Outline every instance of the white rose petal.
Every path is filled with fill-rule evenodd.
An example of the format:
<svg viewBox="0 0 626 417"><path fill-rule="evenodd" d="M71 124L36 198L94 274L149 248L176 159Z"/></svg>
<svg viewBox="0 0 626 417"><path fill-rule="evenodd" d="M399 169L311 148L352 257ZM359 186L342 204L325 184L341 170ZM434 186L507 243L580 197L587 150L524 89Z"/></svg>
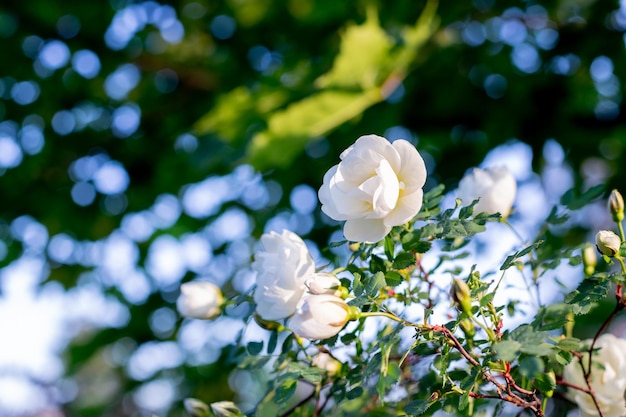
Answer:
<svg viewBox="0 0 626 417"><path fill-rule="evenodd" d="M345 220L344 235L348 240L369 243L382 240L392 227L406 223L418 213L422 206L423 194L422 188L425 183L427 174L424 162L418 151L407 140L397 140L391 143L383 137L375 135L366 135L361 137L340 155L341 162L330 169L325 175L318 195L322 205L322 211L335 220Z"/></svg>
<svg viewBox="0 0 626 417"><path fill-rule="evenodd" d="M289 320L288 326L293 332L302 337L313 340L320 340L329 338L336 335L342 329L349 319L349 307L343 299L333 295L323 294L321 295L305 295L298 305L296 312Z"/></svg>
<svg viewBox="0 0 626 417"><path fill-rule="evenodd" d="M611 334L603 334L598 339L594 347L598 349L594 354L591 375L591 385L605 417L623 417L626 413L626 408L623 395L626 391L626 341ZM592 398L589 394L572 388L568 388L567 396L579 406L582 417L590 417L599 415ZM586 388L586 384L580 362L575 357L572 362L565 367L563 373L563 380L573 385ZM583 353L582 363L587 367L588 359L588 353ZM585 342L590 345L591 340Z"/></svg>
<svg viewBox="0 0 626 417"><path fill-rule="evenodd" d="M316 273L312 278L308 279L305 283L306 289L307 287L309 293L318 295L323 294L328 294L338 296L342 293L338 289L341 285L340 280L335 276L331 274L327 273Z"/></svg>
<svg viewBox="0 0 626 417"><path fill-rule="evenodd" d="M219 287L209 282L201 281L194 281L182 284L180 290L181 294L177 300L177 308L182 315L189 318L206 319L210 319L218 316L221 312L221 306L223 303L223 296Z"/></svg>
<svg viewBox="0 0 626 417"><path fill-rule="evenodd" d="M503 217L507 217L510 213L516 196L517 186L515 179L508 169L501 167L486 169L475 168L460 181L457 192L457 196L463 201L464 205L468 205L477 198L481 200L474 206L474 213L486 212L490 214L500 213Z"/></svg>
<svg viewBox="0 0 626 417"><path fill-rule="evenodd" d="M255 253L255 260L252 264L252 269L257 272L257 283L254 295L257 313L265 320L277 320L291 316L295 312L297 304L304 293L306 280L312 277L315 272L314 262L305 244L299 236L292 232L286 230L279 234L273 232L263 235L260 240L264 250Z"/></svg>

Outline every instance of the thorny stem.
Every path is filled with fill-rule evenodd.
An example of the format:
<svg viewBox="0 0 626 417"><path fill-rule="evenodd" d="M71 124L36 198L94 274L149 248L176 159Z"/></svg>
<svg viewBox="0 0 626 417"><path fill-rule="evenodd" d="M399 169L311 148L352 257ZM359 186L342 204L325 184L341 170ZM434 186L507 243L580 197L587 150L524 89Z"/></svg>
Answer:
<svg viewBox="0 0 626 417"><path fill-rule="evenodd" d="M486 369L481 367L480 363L467 351L453 333L453 332L446 327L441 325L417 324L409 322L393 314L386 312L366 312L361 314L361 317L373 317L375 316L386 317L407 326L416 327L423 331L434 331L440 333L453 344L455 349L474 367L480 368L482 374L484 379L492 384L496 387L497 396L492 397L477 393L471 392L470 395L476 398L497 398L511 403L519 407L525 408L529 410L537 417L544 417L544 415L541 401L535 392L524 389L516 383L510 374L510 365L503 374L506 384L502 383ZM528 400L521 397L518 393L526 397L530 397Z"/></svg>
<svg viewBox="0 0 626 417"><path fill-rule="evenodd" d="M617 301L615 308L603 323L595 335L588 350L588 357L586 370L584 364L582 355L578 354L577 356L579 360L588 390L580 387L563 384L582 391L588 393L592 399L600 417L605 417L598 402L591 384L592 361L594 348L598 339L618 313L622 311L625 307L625 301L622 292L622 284L618 284L616 290L615 294ZM616 257L620 262L622 269L622 273L626 273L626 269L623 261L620 257Z"/></svg>
<svg viewBox="0 0 626 417"><path fill-rule="evenodd" d="M497 395L490 396L483 394L470 392L470 396L477 398L498 398L504 401L510 402L516 406L528 409L537 417L544 417L540 399L537 396L535 392L526 390L517 385L511 376L508 367L504 375L506 386L497 380L490 372L483 368L480 369L484 379L493 384L496 388ZM476 367L480 367L479 363L461 344L451 331L447 327L439 325L430 326L431 330L442 333L446 338L452 342L454 346L469 363ZM532 399L529 401L520 397L515 391Z"/></svg>

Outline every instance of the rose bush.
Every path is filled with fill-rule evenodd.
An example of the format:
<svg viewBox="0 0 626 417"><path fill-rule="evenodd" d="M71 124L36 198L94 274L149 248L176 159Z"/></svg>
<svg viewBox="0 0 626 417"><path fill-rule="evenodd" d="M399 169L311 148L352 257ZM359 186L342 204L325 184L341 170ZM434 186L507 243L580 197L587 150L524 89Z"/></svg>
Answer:
<svg viewBox="0 0 626 417"><path fill-rule="evenodd" d="M466 205L471 203L474 199L480 199L474 208L474 213L486 212L491 214L500 213L503 217L507 217L510 213L515 199L517 187L515 179L508 169L501 167L496 167L489 169L484 169L475 168L463 177L458 186L457 195Z"/></svg>
<svg viewBox="0 0 626 417"><path fill-rule="evenodd" d="M295 311L297 305L305 291L305 283L315 272L314 262L305 244L299 236L289 230L285 230L280 234L273 232L265 234L260 238L263 249L255 253L255 259L252 265L252 269L257 272L254 299L257 313L265 320L277 320L291 316Z"/></svg>
<svg viewBox="0 0 626 417"><path fill-rule="evenodd" d="M347 240L362 242L376 242L382 239L388 234L392 227L404 224L416 215L422 206L423 190L427 175L424 161L415 147L405 140L397 140L391 143L383 137L375 135L366 135L361 137L340 155L341 162L330 169L325 175L318 194L322 205L322 211L335 220L346 221L343 231Z"/></svg>
<svg viewBox="0 0 626 417"><path fill-rule="evenodd" d="M600 336L595 343L595 349L592 361L592 368L590 376L590 381L592 389L605 417L623 417L626 413L624 395L626 391L626 340L607 333ZM584 352L580 360L575 359L565 367L563 374L563 380L572 385L585 388L586 384L583 369L588 372L588 365L589 352ZM590 417L599 415L598 411L591 396L587 392L569 387L567 394L569 398L577 404L581 412L581 417ZM587 345L591 344L591 340L586 340Z"/></svg>
<svg viewBox="0 0 626 417"><path fill-rule="evenodd" d="M350 320L350 308L342 298L333 295L325 294L317 295L313 294L309 294L304 296L298 305L295 313L288 322L288 327L295 333L301 337L313 340L320 340L329 338L338 334L345 325Z"/></svg>
<svg viewBox="0 0 626 417"><path fill-rule="evenodd" d="M221 312L221 306L224 300L220 288L214 284L204 281L193 281L182 284L180 288L180 295L177 301L177 308L181 315L191 318L204 319L210 319L218 316Z"/></svg>

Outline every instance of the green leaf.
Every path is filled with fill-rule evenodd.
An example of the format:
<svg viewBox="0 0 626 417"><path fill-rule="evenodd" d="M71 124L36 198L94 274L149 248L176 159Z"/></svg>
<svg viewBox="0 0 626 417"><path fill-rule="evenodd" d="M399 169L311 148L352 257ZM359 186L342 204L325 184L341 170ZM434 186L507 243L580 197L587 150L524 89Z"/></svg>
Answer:
<svg viewBox="0 0 626 417"><path fill-rule="evenodd" d="M200 135L215 134L222 140L229 143L241 143L249 134L250 126L261 123L264 116L285 104L288 98L287 91L266 86L252 91L245 87L239 87L219 96L216 103L209 112L198 120L194 127L194 133Z"/></svg>
<svg viewBox="0 0 626 417"><path fill-rule="evenodd" d="M506 258L504 262L500 268L500 270L505 270L514 265L518 259L526 255L543 244L544 242L540 240L536 242L521 250L514 253Z"/></svg>
<svg viewBox="0 0 626 417"><path fill-rule="evenodd" d="M423 229L418 232L411 232L407 233L403 236L401 241L403 249L407 251L414 251L418 253L425 253L432 247L432 242L420 240L423 235L424 237L423 233L427 233ZM436 233L435 229L432 234Z"/></svg>
<svg viewBox="0 0 626 417"><path fill-rule="evenodd" d="M362 396L364 392L363 388L359 386L358 386L347 392L346 393L346 399L351 400L358 398Z"/></svg>
<svg viewBox="0 0 626 417"><path fill-rule="evenodd" d="M269 338L268 343L267 350L268 354L269 354L273 353L276 348L277 343L278 339L278 332L276 331L272 331Z"/></svg>
<svg viewBox="0 0 626 417"><path fill-rule="evenodd" d="M519 356L521 348L521 343L514 340L504 340L494 345L493 348L495 352L498 359L510 362L514 361Z"/></svg>
<svg viewBox="0 0 626 417"><path fill-rule="evenodd" d="M383 259L376 255L371 255L369 267L369 270L373 273L382 272L384 273L387 269L385 262Z"/></svg>
<svg viewBox="0 0 626 417"><path fill-rule="evenodd" d="M330 71L316 81L317 85L324 88L331 87L353 88L368 89L377 84L380 70L388 62L390 50L393 45L393 41L380 26L375 9L370 8L365 23L360 25L352 25L347 27L341 38L340 50Z"/></svg>
<svg viewBox="0 0 626 417"><path fill-rule="evenodd" d="M386 285L385 276L382 272L378 272L370 277L366 283L365 290L365 294L369 297L374 298L378 297L380 290Z"/></svg>
<svg viewBox="0 0 626 417"><path fill-rule="evenodd" d="M247 346L247 349L250 355L258 355L262 350L264 345L263 341L257 342L252 341L254 342L249 342Z"/></svg>
<svg viewBox="0 0 626 417"><path fill-rule="evenodd" d="M522 376L531 379L544 372L545 366L544 362L541 358L534 356L527 356L519 362L519 371Z"/></svg>
<svg viewBox="0 0 626 417"><path fill-rule="evenodd" d="M338 90L328 90L313 94L297 102L292 103L283 110L276 111L270 115L267 124L267 129L254 135L246 150L248 162L256 168L261 171L276 167L284 167L289 165L293 160L304 148L307 143L327 134L340 125L360 115L368 108L382 100L382 96L377 88L366 92Z"/></svg>
<svg viewBox="0 0 626 417"><path fill-rule="evenodd" d="M277 404L282 405L292 397L295 392L297 384L297 380L287 380L282 383L276 390L274 400Z"/></svg>
<svg viewBox="0 0 626 417"><path fill-rule="evenodd" d="M535 376L534 384L537 389L544 394L554 391L556 388L556 380L553 374L541 373Z"/></svg>
<svg viewBox="0 0 626 417"><path fill-rule="evenodd" d="M533 322L534 327L538 328L545 331L563 328L569 321L568 315L572 310L572 306L565 303L557 303L549 306L541 307L538 311L534 321Z"/></svg>
<svg viewBox="0 0 626 417"><path fill-rule="evenodd" d="M592 279L584 279L576 290L568 295L565 300L567 303L572 305L574 314L579 315L588 313L594 304L606 298L611 287L611 281L607 280L599 281Z"/></svg>
<svg viewBox="0 0 626 417"><path fill-rule="evenodd" d="M480 201L477 199L473 201L472 201L470 205L461 208L459 212L459 219L466 219L472 216L474 209L475 205Z"/></svg>
<svg viewBox="0 0 626 417"><path fill-rule="evenodd" d="M557 225L565 223L569 218L569 214L564 214L560 215L559 216L557 207L556 206L552 208L552 210L547 219L547 223L554 225Z"/></svg>
<svg viewBox="0 0 626 417"><path fill-rule="evenodd" d="M385 279L387 286L394 287L398 285L404 281L403 276L399 273L395 271L388 271L385 275Z"/></svg>
<svg viewBox="0 0 626 417"><path fill-rule="evenodd" d="M571 337L567 338L559 338L557 343L557 347L562 350L567 351L577 351L580 349L581 345L581 340L577 338Z"/></svg>
<svg viewBox="0 0 626 417"><path fill-rule="evenodd" d="M576 189L570 189L562 196L561 200L561 204L565 205L571 210L577 210L583 207L596 198L601 196L604 192L605 188L605 184L601 184L595 186L584 192L580 195L577 195Z"/></svg>
<svg viewBox="0 0 626 417"><path fill-rule="evenodd" d="M395 243L393 239L392 239L390 235L387 235L384 240L384 251L386 256L389 261L391 261L394 259L395 249Z"/></svg>
<svg viewBox="0 0 626 417"><path fill-rule="evenodd" d="M406 413L409 415L421 415L425 413L436 401L421 400L419 399L411 402L405 406L404 411Z"/></svg>
<svg viewBox="0 0 626 417"><path fill-rule="evenodd" d="M415 265L416 259L414 254L410 252L402 252L394 259L392 267L397 270L401 270L409 267Z"/></svg>
<svg viewBox="0 0 626 417"><path fill-rule="evenodd" d="M549 335L546 331L535 331L530 325L524 324L515 329L510 335L510 338L520 343L520 351L529 355L542 356L547 356L553 353L553 346L546 343L548 339Z"/></svg>

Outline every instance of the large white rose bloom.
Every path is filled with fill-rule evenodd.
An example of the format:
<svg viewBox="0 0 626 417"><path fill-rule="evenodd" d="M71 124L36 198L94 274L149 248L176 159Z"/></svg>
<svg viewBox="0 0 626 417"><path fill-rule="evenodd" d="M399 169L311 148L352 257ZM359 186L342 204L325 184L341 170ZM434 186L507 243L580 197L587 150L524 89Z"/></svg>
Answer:
<svg viewBox="0 0 626 417"><path fill-rule="evenodd" d="M182 315L189 318L206 319L210 319L218 316L221 312L221 306L223 303L223 296L219 287L209 282L203 281L193 281L182 284L180 288L181 293L177 301L177 308Z"/></svg>
<svg viewBox="0 0 626 417"><path fill-rule="evenodd" d="M345 325L349 320L349 307L343 299L334 295L324 294L319 295L307 294L301 300L294 315L289 319L288 326L292 331L301 337L313 340L320 340L329 338L336 335Z"/></svg>
<svg viewBox="0 0 626 417"><path fill-rule="evenodd" d="M507 217L510 213L516 196L517 187L516 180L507 168L501 167L496 167L489 169L484 169L475 168L468 174L463 177L459 184L457 192L457 196L463 201L464 205L468 205L477 198L481 198L474 208L474 213L486 212L491 214L500 213L503 217Z"/></svg>
<svg viewBox="0 0 626 417"><path fill-rule="evenodd" d="M626 408L624 398L624 394L626 390L626 340L607 333L600 336L593 348L600 349L595 351L593 356L591 376L591 385L605 417L621 417L626 416ZM578 405L582 417L590 417L599 415L591 396L579 390L568 388L567 396ZM563 380L569 383L583 388L587 387L579 360L575 358L572 362L565 367L563 374ZM588 361L588 353L584 353L582 362L586 369ZM586 340L587 345L591 345L591 340Z"/></svg>
<svg viewBox="0 0 626 417"><path fill-rule="evenodd" d="M393 226L402 225L414 217L422 207L423 189L427 175L424 161L414 146L405 140L397 140L391 143L383 137L375 135L366 135L361 137L340 155L341 162L333 167L325 174L322 185L318 193L322 206L322 211L335 220L345 220L344 235L350 241L373 243L383 239L389 232Z"/></svg>
<svg viewBox="0 0 626 417"><path fill-rule="evenodd" d="M306 289L305 284L306 280L312 277L315 272L314 262L303 240L293 232L285 230L280 235L275 232L264 234L261 238L262 250L255 253L255 259L251 266L257 273L254 297L257 312L264 320L277 320L291 316L296 311L296 306Z"/></svg>

